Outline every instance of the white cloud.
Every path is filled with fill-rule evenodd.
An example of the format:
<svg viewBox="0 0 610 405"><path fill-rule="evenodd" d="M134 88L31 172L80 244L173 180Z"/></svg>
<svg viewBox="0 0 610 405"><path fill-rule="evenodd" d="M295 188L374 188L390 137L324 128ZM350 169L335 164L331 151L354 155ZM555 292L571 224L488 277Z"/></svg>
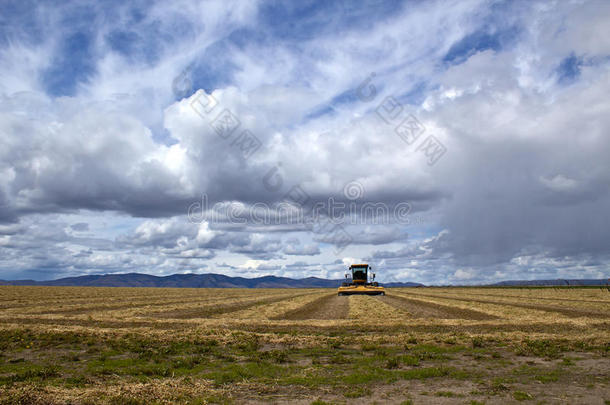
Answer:
<svg viewBox="0 0 610 405"><path fill-rule="evenodd" d="M471 280L477 277L477 274L475 270L471 269L463 269L459 268L461 269L457 269L453 275L455 279L460 281Z"/></svg>
<svg viewBox="0 0 610 405"><path fill-rule="evenodd" d="M551 178L541 177L540 176L540 180L545 186L554 191L562 192L569 191L573 190L578 184L576 180L565 177L560 174Z"/></svg>
<svg viewBox="0 0 610 405"><path fill-rule="evenodd" d="M199 229L196 238L197 242L200 243L205 244L209 242L216 236L216 232L213 231L209 229L209 225L207 222L203 222L199 225Z"/></svg>

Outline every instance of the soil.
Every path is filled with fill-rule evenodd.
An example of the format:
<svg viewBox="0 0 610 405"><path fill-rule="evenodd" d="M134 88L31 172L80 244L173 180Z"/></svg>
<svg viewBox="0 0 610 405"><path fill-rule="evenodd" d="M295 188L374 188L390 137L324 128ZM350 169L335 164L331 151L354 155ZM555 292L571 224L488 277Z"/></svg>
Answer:
<svg viewBox="0 0 610 405"><path fill-rule="evenodd" d="M346 319L349 312L349 302L347 297L340 297L333 293L332 295L325 296L274 319L302 320L309 319Z"/></svg>

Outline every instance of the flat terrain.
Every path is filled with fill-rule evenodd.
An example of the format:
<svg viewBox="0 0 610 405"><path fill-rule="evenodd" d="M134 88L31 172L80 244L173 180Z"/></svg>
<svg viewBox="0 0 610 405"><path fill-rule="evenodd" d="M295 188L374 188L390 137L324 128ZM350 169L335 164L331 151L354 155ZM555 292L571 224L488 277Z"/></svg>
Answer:
<svg viewBox="0 0 610 405"><path fill-rule="evenodd" d="M333 289L186 289L0 286L0 403L107 403L112 404L201 403L405 403L461 404L530 403L610 404L610 292L604 288L433 288L389 289L385 297L352 296L338 297Z"/></svg>

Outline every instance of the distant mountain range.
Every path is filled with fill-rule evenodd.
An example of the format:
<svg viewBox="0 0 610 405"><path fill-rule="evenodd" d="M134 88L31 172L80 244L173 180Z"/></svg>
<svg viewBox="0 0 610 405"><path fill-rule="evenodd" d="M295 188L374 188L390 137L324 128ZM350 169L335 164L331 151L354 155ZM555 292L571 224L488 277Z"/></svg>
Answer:
<svg viewBox="0 0 610 405"><path fill-rule="evenodd" d="M0 280L0 285L60 286L88 286L111 287L167 287L190 288L337 288L344 280L331 280L313 277L299 279L271 276L265 276L253 278L233 277L217 274L176 274L168 276L158 276L136 273L122 274L92 275L64 278L48 281L23 280L11 281ZM407 283L387 283L382 285L390 287L406 287L423 286L422 284L406 282Z"/></svg>
<svg viewBox="0 0 610 405"><path fill-rule="evenodd" d="M551 280L512 280L499 282L491 285L494 286L599 286L603 286L608 284L608 279L553 279Z"/></svg>
<svg viewBox="0 0 610 405"><path fill-rule="evenodd" d="M344 280L333 280L311 277L299 279L271 276L265 276L253 278L233 277L217 274L177 274L166 276L158 276L136 273L120 274L91 275L65 278L47 281L22 280L10 281L0 280L0 285L56 286L86 286L109 287L166 287L189 288L337 288ZM502 287L521 286L598 286L607 285L608 279L556 279L554 280L520 280L504 281L489 285ZM411 282L380 283L386 287L424 287L423 284Z"/></svg>

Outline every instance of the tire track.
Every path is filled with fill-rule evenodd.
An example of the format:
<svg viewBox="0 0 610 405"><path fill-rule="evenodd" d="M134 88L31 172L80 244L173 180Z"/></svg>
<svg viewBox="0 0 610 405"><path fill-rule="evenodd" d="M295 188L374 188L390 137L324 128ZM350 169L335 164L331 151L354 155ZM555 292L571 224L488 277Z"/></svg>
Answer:
<svg viewBox="0 0 610 405"><path fill-rule="evenodd" d="M379 296L375 298L388 304L409 314L414 318L458 319L477 320L487 320L498 319L498 317L482 312L454 307L395 295L388 295L384 296Z"/></svg>
<svg viewBox="0 0 610 405"><path fill-rule="evenodd" d="M349 312L349 301L344 297L340 297L333 293L334 294L321 297L301 307L271 319L278 320L296 320L319 319L346 319Z"/></svg>

